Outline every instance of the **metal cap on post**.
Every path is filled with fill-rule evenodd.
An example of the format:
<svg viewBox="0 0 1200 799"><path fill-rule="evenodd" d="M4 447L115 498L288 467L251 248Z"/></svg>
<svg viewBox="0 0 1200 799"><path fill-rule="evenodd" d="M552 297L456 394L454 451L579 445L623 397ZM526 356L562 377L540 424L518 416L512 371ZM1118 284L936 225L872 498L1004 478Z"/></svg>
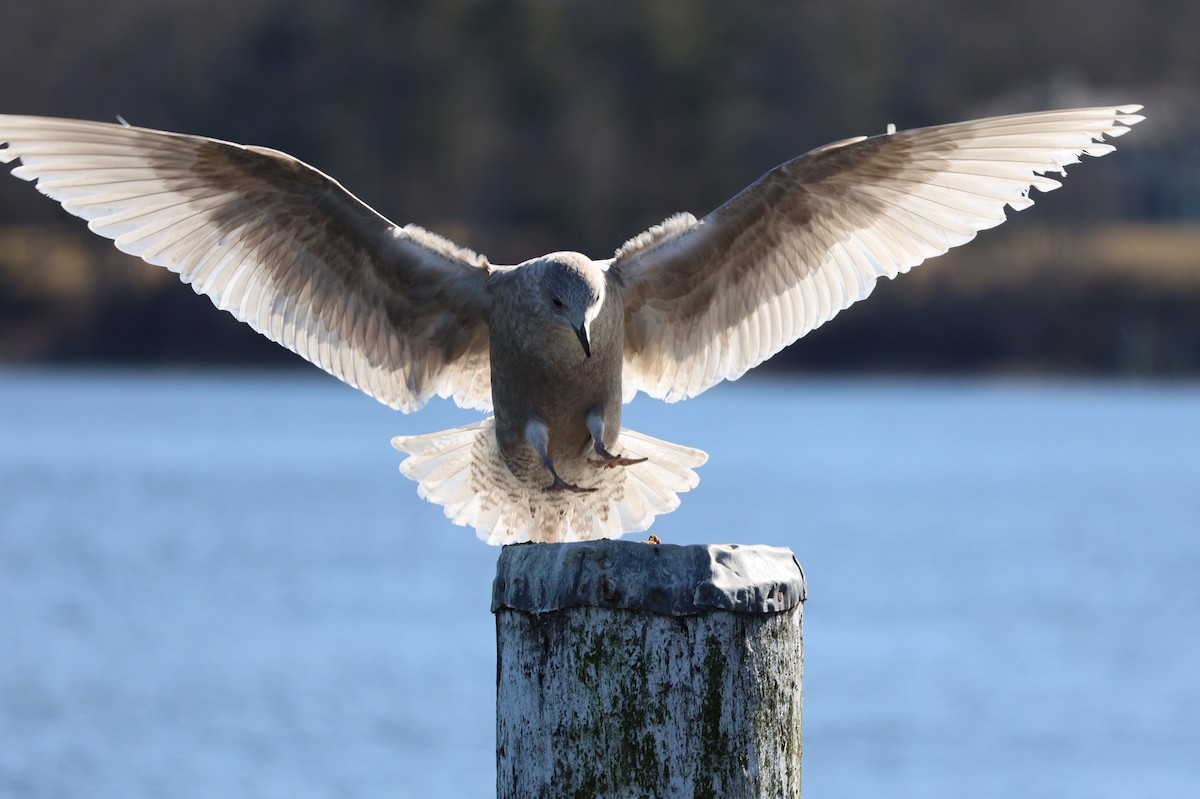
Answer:
<svg viewBox="0 0 1200 799"><path fill-rule="evenodd" d="M500 799L575 797L800 797L801 737L802 607L806 592L803 572L789 549L763 546L715 545L680 546L603 540L563 544L505 546L498 563L491 607L497 618L497 786Z"/></svg>

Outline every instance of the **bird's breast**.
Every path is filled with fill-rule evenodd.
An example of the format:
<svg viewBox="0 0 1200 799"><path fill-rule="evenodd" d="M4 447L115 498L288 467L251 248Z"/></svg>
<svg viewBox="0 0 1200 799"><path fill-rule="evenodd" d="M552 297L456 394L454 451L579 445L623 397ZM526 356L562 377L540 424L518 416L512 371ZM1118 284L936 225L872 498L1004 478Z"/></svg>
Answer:
<svg viewBox="0 0 1200 799"><path fill-rule="evenodd" d="M563 454L573 454L588 443L587 414L597 407L616 407L615 423L619 426L623 340L622 319L603 313L593 323L590 337L592 354L588 358L573 331L561 324L539 323L528 318L515 325L493 325L491 347L491 379L497 434L502 449L522 443L526 425L534 415L549 427L551 449Z"/></svg>

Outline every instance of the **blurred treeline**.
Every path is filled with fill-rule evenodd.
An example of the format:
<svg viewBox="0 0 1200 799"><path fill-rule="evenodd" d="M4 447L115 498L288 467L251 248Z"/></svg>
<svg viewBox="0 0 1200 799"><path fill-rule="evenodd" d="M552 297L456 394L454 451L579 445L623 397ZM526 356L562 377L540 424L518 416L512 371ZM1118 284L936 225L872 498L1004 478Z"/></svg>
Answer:
<svg viewBox="0 0 1200 799"><path fill-rule="evenodd" d="M7 5L0 39L0 111L107 119L281 148L324 170L391 219L421 224L506 264L559 248L605 257L625 240L676 211L707 212L777 163L840 137L993 114L1097 103L1143 102L1149 120L1120 141L1117 154L1072 168L1064 186L1000 229L895 282L788 351L780 363L817 369L980 370L1198 374L1200 365L1200 4L1192 0L1013 0L1003 3L902 0L772 3L594 0L446 0L423 2L305 0L44 0ZM0 179L0 360L214 362L287 360L158 269L121 255L19 180Z"/></svg>

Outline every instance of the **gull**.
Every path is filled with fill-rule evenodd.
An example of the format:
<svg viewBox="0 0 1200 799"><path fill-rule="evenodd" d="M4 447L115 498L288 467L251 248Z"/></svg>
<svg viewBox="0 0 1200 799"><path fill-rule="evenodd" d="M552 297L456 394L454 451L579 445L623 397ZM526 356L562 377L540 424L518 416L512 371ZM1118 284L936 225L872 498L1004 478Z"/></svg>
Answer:
<svg viewBox="0 0 1200 799"><path fill-rule="evenodd" d="M577 252L552 253L504 267L415 225L397 226L352 195L331 177L283 152L208 138L98 122L0 114L0 163L21 159L12 174L29 181L122 250L177 273L183 282L260 333L392 408L411 413L436 395L495 415L464 427L392 440L407 456L399 469L456 524L471 526L488 544L593 539L644 531L695 485L706 453L621 428L622 405L640 392L672 403L743 374L870 293L880 277L894 277L1006 220L1005 208L1028 208L1031 189L1054 190L1066 166L1114 150L1108 142L1142 120L1137 104L1028 113L845 139L781 164L703 218L680 213L629 240L611 258L596 260Z"/></svg>

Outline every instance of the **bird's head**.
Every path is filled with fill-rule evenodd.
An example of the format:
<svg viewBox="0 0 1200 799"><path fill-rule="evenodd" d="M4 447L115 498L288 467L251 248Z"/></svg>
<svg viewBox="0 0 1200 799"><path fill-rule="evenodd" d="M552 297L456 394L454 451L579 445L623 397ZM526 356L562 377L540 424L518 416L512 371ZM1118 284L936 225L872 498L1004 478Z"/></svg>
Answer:
<svg viewBox="0 0 1200 799"><path fill-rule="evenodd" d="M578 253L557 253L541 258L540 304L547 320L567 326L578 338L586 356L591 357L591 326L604 300L605 288L603 272L588 258Z"/></svg>

